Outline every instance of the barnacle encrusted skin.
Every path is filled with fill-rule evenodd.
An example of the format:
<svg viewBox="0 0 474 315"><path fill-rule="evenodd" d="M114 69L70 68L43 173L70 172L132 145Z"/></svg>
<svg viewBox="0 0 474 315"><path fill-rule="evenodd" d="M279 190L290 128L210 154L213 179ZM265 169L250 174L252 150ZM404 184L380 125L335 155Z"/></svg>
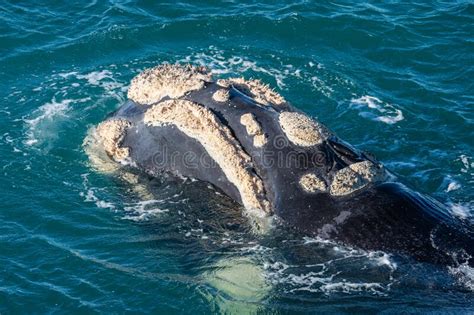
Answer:
<svg viewBox="0 0 474 315"><path fill-rule="evenodd" d="M229 87L231 83L230 79L218 79L216 82L218 85L224 88L228 88Z"/></svg>
<svg viewBox="0 0 474 315"><path fill-rule="evenodd" d="M255 147L262 147L267 141L267 137L266 137L260 124L252 113L247 113L242 115L240 119L240 123L244 126L245 126L247 133L249 136L253 136L253 143Z"/></svg>
<svg viewBox="0 0 474 315"><path fill-rule="evenodd" d="M312 173L309 173L302 176L299 181L300 186L302 187L304 191L311 193L320 192L324 192L327 190L327 186L324 180L320 179L317 175Z"/></svg>
<svg viewBox="0 0 474 315"><path fill-rule="evenodd" d="M255 116L251 113L247 113L242 115L240 119L240 123L246 127L246 130L249 135L255 135L259 133L262 133L262 130L260 124L256 121Z"/></svg>
<svg viewBox="0 0 474 315"><path fill-rule="evenodd" d="M212 97L216 102L220 102L223 103L228 101L230 96L228 89L220 89L215 92L214 92Z"/></svg>
<svg viewBox="0 0 474 315"><path fill-rule="evenodd" d="M286 100L278 93L276 92L267 85L263 84L260 80L247 80L243 78L231 78L227 79L221 79L217 81L217 84L223 87L227 88L232 85L240 91L249 96L259 103L266 105L270 105L281 106L287 104Z"/></svg>
<svg viewBox="0 0 474 315"><path fill-rule="evenodd" d="M146 111L144 117L144 122L149 125L156 126L161 126L169 124L174 125L185 134L201 143L207 152L218 164L230 182L234 184L239 191L244 206L252 212L259 211L262 217L271 213L270 204L266 198L264 186L262 181L253 171L251 157L247 155L230 131L218 118L215 114L205 107L187 100L167 100L153 106Z"/></svg>
<svg viewBox="0 0 474 315"><path fill-rule="evenodd" d="M350 165L340 170L335 174L330 187L330 194L334 196L342 196L351 194L366 187L371 183L376 182L383 181L386 176L384 169L376 165L370 161L362 161Z"/></svg>
<svg viewBox="0 0 474 315"><path fill-rule="evenodd" d="M322 125L303 114L295 112L281 112L279 115L279 122L282 129L289 141L296 145L305 147L312 146L322 143L329 135L329 131Z"/></svg>
<svg viewBox="0 0 474 315"><path fill-rule="evenodd" d="M253 143L255 147L260 148L264 146L267 142L267 138L265 134L256 134L253 139Z"/></svg>
<svg viewBox="0 0 474 315"><path fill-rule="evenodd" d="M115 160L120 161L125 159L129 157L130 153L130 149L127 147L122 147L121 145L127 131L131 126L130 122L124 119L119 119L115 118L113 119L109 119L103 122L98 125L96 131L99 138L107 154Z"/></svg>
<svg viewBox="0 0 474 315"><path fill-rule="evenodd" d="M349 167L345 167L337 172L334 176L333 180L330 187L330 194L334 196L341 196L348 195L358 190L363 188L366 184L362 177L360 176Z"/></svg>
<svg viewBox="0 0 474 315"><path fill-rule="evenodd" d="M183 97L186 93L196 90L202 89L206 82L210 82L212 78L211 74L203 67L197 67L189 65L177 65L163 64L143 71L138 75L132 79L128 92L128 98L139 104L151 104L161 101L164 97L175 98Z"/></svg>
<svg viewBox="0 0 474 315"><path fill-rule="evenodd" d="M350 168L365 179L366 181L371 182L375 182L382 181L385 179L386 175L384 169L379 165L377 165L372 162L367 160L367 161L358 162L353 164L349 165Z"/></svg>

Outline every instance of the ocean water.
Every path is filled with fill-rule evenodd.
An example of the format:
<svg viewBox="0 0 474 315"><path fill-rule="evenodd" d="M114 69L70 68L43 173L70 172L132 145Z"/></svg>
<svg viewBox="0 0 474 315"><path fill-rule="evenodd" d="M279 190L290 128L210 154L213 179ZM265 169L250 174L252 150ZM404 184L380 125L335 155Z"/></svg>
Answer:
<svg viewBox="0 0 474 315"><path fill-rule="evenodd" d="M272 86L297 107L322 121L349 143L372 153L411 187L431 195L448 205L453 215L472 222L474 213L474 10L473 1L375 2L331 1L262 2L232 1L167 2L141 1L0 1L0 314L36 313L277 314L330 313L474 313L474 270L464 264L456 267L433 266L385 252L369 252L277 229L265 235L255 235L236 204L207 184L185 179L152 178L124 171L118 176L93 166L82 144L89 130L125 101L129 80L143 69L164 62L184 62L208 66L217 77L242 76L261 79Z"/></svg>

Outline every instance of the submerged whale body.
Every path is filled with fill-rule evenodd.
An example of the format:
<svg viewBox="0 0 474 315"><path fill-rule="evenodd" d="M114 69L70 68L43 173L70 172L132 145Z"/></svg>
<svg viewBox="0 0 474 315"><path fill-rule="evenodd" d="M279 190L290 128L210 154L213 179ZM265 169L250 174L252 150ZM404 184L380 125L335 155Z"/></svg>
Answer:
<svg viewBox="0 0 474 315"><path fill-rule="evenodd" d="M444 264L472 263L474 235L471 223L451 217L445 206L434 199L413 191L400 183L372 156L358 150L340 139L325 126L295 109L281 96L259 81L236 78L215 80L203 67L171 65L161 65L144 71L133 79L128 94L129 100L96 128L95 134L108 156L117 162L137 168L155 177L164 173L193 178L212 183L244 207L246 215L258 226L263 218L278 217L281 222L302 232L336 240L364 249L386 251L409 255L420 260Z"/></svg>

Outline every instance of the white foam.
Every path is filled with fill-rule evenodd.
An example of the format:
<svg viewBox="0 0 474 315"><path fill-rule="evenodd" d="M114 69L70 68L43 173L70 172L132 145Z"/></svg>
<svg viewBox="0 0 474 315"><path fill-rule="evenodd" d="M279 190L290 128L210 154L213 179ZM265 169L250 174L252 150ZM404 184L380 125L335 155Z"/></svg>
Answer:
<svg viewBox="0 0 474 315"><path fill-rule="evenodd" d="M112 98L117 100L119 105L125 98L126 84L121 82L114 77L114 73L108 69L102 69L95 71L82 73L78 71L66 71L54 74L47 80L33 90L39 93L46 91L55 91L54 95L51 101L41 106L31 114L23 119L27 128L24 143L27 146L32 146L40 143L49 138L56 138L59 130L54 130L54 124L67 117L71 118L75 113L72 106L76 103L84 102L94 100L89 106L81 108L81 111L87 111L101 104L105 100ZM91 93L82 89L83 85L102 88L104 93Z"/></svg>
<svg viewBox="0 0 474 315"><path fill-rule="evenodd" d="M448 267L449 272L457 279L460 284L469 290L474 292L474 268L469 266L466 261L466 263L460 265L456 267Z"/></svg>
<svg viewBox="0 0 474 315"><path fill-rule="evenodd" d="M115 209L115 205L113 203L102 200L101 200L95 195L95 191L94 188L89 188L86 193L82 192L80 192L80 196L85 198L84 201L87 202L94 202L98 208L102 208Z"/></svg>
<svg viewBox="0 0 474 315"><path fill-rule="evenodd" d="M63 78L67 79L68 77L77 75L79 73L76 71L72 71L70 72L66 72L58 73L57 75Z"/></svg>
<svg viewBox="0 0 474 315"><path fill-rule="evenodd" d="M100 85L102 80L107 79L112 79L113 75L111 71L107 70L104 70L100 71L95 71L85 74L77 74L77 72L73 73L77 79L86 79L90 85Z"/></svg>
<svg viewBox="0 0 474 315"><path fill-rule="evenodd" d="M301 78L301 69L299 69L290 64L284 65L278 68L269 67L265 67L256 62L241 56L235 56L235 55L228 57L224 56L225 52L213 46L209 46L208 52L198 52L177 61L184 63L191 63L208 67L212 73L216 75L234 74L245 75L245 72L250 71L267 75L274 78L277 85L280 89L285 89L286 85L285 81L290 77Z"/></svg>
<svg viewBox="0 0 474 315"><path fill-rule="evenodd" d="M32 146L38 142L38 140L36 139L28 139L23 142L28 146ZM32 135L31 137L33 137Z"/></svg>
<svg viewBox="0 0 474 315"><path fill-rule="evenodd" d="M463 154L463 155L460 156L460 159L464 166L462 170L464 170L466 173L469 169L474 168L474 162L471 162L472 158Z"/></svg>
<svg viewBox="0 0 474 315"><path fill-rule="evenodd" d="M117 80L114 76L113 72L107 69L102 70L94 71L87 73L80 73L77 71L63 72L53 76L53 79L59 77L67 81L60 82L61 85L68 84L62 87L66 94L70 87L79 88L82 84L78 83L85 80L89 86L95 86L105 89L105 97L112 97L116 99L121 102L125 100L124 94L127 89L127 85L124 83ZM78 80L79 82L68 83L72 80Z"/></svg>
<svg viewBox="0 0 474 315"><path fill-rule="evenodd" d="M33 128L35 128L42 120L55 118L53 117L58 116L63 116L68 109L69 104L74 101L70 99L66 99L59 102L55 98L49 103L47 103L39 107L37 111L41 113L36 118L30 119L25 119L25 122Z"/></svg>
<svg viewBox="0 0 474 315"><path fill-rule="evenodd" d="M318 236L314 237L303 237L303 244L316 244L314 243L321 244L336 244L335 242L328 239L324 239Z"/></svg>
<svg viewBox="0 0 474 315"><path fill-rule="evenodd" d="M135 221L146 221L161 214L169 212L169 210L157 206L163 204L165 200L157 200L153 199L149 200L140 201L130 204L124 207L124 211L128 214L123 217L123 219Z"/></svg>
<svg viewBox="0 0 474 315"><path fill-rule="evenodd" d="M43 122L48 120L51 121L57 116L65 116L65 114L69 108L69 105L73 100L66 99L59 102L55 98L49 103L47 103L38 108L37 113L39 113L35 118L29 119L23 119L28 126L26 145L30 146L38 143L38 139L36 139L35 131L38 125Z"/></svg>
<svg viewBox="0 0 474 315"><path fill-rule="evenodd" d="M313 75L310 79L311 85L318 91L327 97L331 97L331 96L334 91L334 89L328 85L321 79L317 76Z"/></svg>
<svg viewBox="0 0 474 315"><path fill-rule="evenodd" d="M306 272L293 273L292 270L296 268L300 268L303 266L291 266L281 262L276 262L264 264L265 275L268 281L275 285L282 284L286 287L288 292L305 291L315 293L323 293L328 295L334 293L341 293L366 292L378 295L385 295L390 286L385 284L376 282L351 282L341 278L341 272L330 268L334 260L331 260L326 262L307 266L312 271Z"/></svg>
<svg viewBox="0 0 474 315"><path fill-rule="evenodd" d="M384 252L379 251L375 251L373 252L369 252L367 256L374 262L378 265L381 266L386 266L393 271L397 269L397 265L394 261L390 259L391 257L390 255Z"/></svg>
<svg viewBox="0 0 474 315"><path fill-rule="evenodd" d="M447 189L446 187L446 192L450 192L456 190L457 190L462 187L461 186L458 182L454 181L453 181L449 183Z"/></svg>
<svg viewBox="0 0 474 315"><path fill-rule="evenodd" d="M306 237L301 240L286 240L294 246L307 246L319 250L332 250L331 259L310 264L300 264L290 265L283 261L276 261L271 248L262 248L258 245L252 248L259 254L265 257L271 257L269 261L263 263L266 279L274 285L281 285L286 292L304 291L325 294L363 292L379 295L386 295L393 282L393 273L397 269L397 265L391 258L389 254L379 251L364 251L340 245L333 241L324 239ZM359 282L352 280L354 268L359 268L362 273L375 269L380 276L377 282L373 278L366 282L362 278Z"/></svg>
<svg viewBox="0 0 474 315"><path fill-rule="evenodd" d="M276 66L269 66L266 61L252 60L247 56L229 55L227 51L219 49L214 46L211 46L203 51L193 53L177 61L179 62L195 64L208 67L213 74L220 76L230 75L251 78L256 76L261 79L266 83L272 85L271 78L276 82L277 87L281 90L285 90L289 89L289 81L295 81L306 86L307 90L309 85L316 91L329 98L333 97L333 93L339 93L340 90L348 91L354 87L354 83L347 79L327 70L322 64L312 60L302 65L294 65L284 60L279 56L269 55L279 64Z"/></svg>
<svg viewBox="0 0 474 315"><path fill-rule="evenodd" d="M460 156L459 159L463 165L460 170L462 174L470 175L469 183L474 183L474 160L469 156L463 154L463 155Z"/></svg>
<svg viewBox="0 0 474 315"><path fill-rule="evenodd" d="M11 112L4 109L2 109L1 108L0 113L3 113L7 115L8 116L12 115L11 114Z"/></svg>
<svg viewBox="0 0 474 315"><path fill-rule="evenodd" d="M346 293L359 292L365 291L366 292L370 292L376 295L385 295L386 293L384 292L385 288L379 283L365 283L343 282L338 282L334 283L330 283L322 285L320 289L323 292L327 294L338 292Z"/></svg>
<svg viewBox="0 0 474 315"><path fill-rule="evenodd" d="M472 218L472 211L468 205L460 203L451 203L450 206L449 210L451 211L452 215L462 220L465 220L469 218Z"/></svg>
<svg viewBox="0 0 474 315"><path fill-rule="evenodd" d="M82 184L86 192L80 192L79 195L84 198L85 203L86 202L93 202L98 208L109 209L113 210L116 208L114 204L105 200L101 200L100 198L96 196L96 192L99 188L89 187L88 173L82 174L81 176L83 180Z"/></svg>
<svg viewBox="0 0 474 315"><path fill-rule="evenodd" d="M57 137L57 135L51 128L59 119L67 117L66 113L70 110L70 104L89 101L90 97L78 99L64 99L58 102L55 96L53 98L50 102L46 103L33 112L32 116L33 118L24 118L23 120L27 126L26 139L24 142L27 146L31 146L49 137Z"/></svg>
<svg viewBox="0 0 474 315"><path fill-rule="evenodd" d="M394 124L404 119L402 111L391 104L386 103L375 97L370 95L366 95L359 98L355 98L351 99L351 106L355 106L362 111L358 114L363 117L370 119L374 121L379 121L388 124ZM370 111L365 110L368 108Z"/></svg>
<svg viewBox="0 0 474 315"><path fill-rule="evenodd" d="M314 61L310 61L309 60L308 65L310 68L316 67L318 69L322 69L325 67L322 64L317 62L317 63L312 62Z"/></svg>

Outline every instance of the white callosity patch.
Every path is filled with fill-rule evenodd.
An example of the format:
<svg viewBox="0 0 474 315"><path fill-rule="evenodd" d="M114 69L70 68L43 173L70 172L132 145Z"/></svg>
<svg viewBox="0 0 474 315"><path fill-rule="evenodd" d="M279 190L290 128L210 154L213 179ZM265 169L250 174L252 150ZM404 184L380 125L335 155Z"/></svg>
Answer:
<svg viewBox="0 0 474 315"><path fill-rule="evenodd" d="M302 176L299 181L300 186L307 192L313 193L318 192L324 192L327 190L327 186L324 180L320 179L317 175L312 173L309 173Z"/></svg>
<svg viewBox="0 0 474 315"><path fill-rule="evenodd" d="M258 134L254 136L254 140L253 142L255 147L261 147L267 143L267 139L265 134Z"/></svg>
<svg viewBox="0 0 474 315"><path fill-rule="evenodd" d="M212 99L213 98L216 102L227 102L229 99L229 91L226 89L220 89L213 93Z"/></svg>
<svg viewBox="0 0 474 315"><path fill-rule="evenodd" d="M335 175L332 182L330 187L330 191L331 195L338 196L346 195L358 190L364 187L366 185L362 179L358 174L348 167L347 167L338 171Z"/></svg>
<svg viewBox="0 0 474 315"><path fill-rule="evenodd" d="M349 167L359 175L363 177L362 178L368 182L373 182L382 180L384 177L384 172L382 168L376 165L373 162L365 160L367 161L364 161L352 164Z"/></svg>
<svg viewBox="0 0 474 315"><path fill-rule="evenodd" d="M266 105L272 105L281 106L286 104L285 100L280 94L276 92L267 85L263 84L258 80L247 80L243 78L230 78L228 79L222 79L217 81L217 84L223 87L233 86L243 93L251 97L257 102Z"/></svg>
<svg viewBox="0 0 474 315"><path fill-rule="evenodd" d="M335 174L330 187L330 193L334 196L345 196L363 188L367 187L369 183L381 181L385 178L385 172L383 168L376 165L370 161L364 161L362 162L354 163L340 170Z"/></svg>
<svg viewBox="0 0 474 315"><path fill-rule="evenodd" d="M295 112L282 112L279 116L279 123L288 140L297 145L302 146L313 146L322 143L329 135L329 131L322 125L303 114Z"/></svg>
<svg viewBox="0 0 474 315"><path fill-rule="evenodd" d="M224 88L226 88L230 87L231 83L231 80L229 79L218 79L216 83L220 86Z"/></svg>
<svg viewBox="0 0 474 315"><path fill-rule="evenodd" d="M98 128L94 127L89 129L85 138L82 145L85 151L89 158L90 166L101 172L109 174L114 173L119 170L119 165L112 160L105 151L102 139L97 133L97 129Z"/></svg>
<svg viewBox="0 0 474 315"><path fill-rule="evenodd" d="M244 207L249 211L250 216L264 217L271 212L269 202L266 200L265 191L262 180L253 172L251 158L243 150L238 142L233 136L230 130L220 122L218 118L208 109L202 106L192 102L184 100L167 100L152 107L145 112L144 119L144 123L154 126L161 126L169 124L173 124L180 130L190 137L200 142L208 153L218 164L230 182L234 184L239 191Z"/></svg>
<svg viewBox="0 0 474 315"><path fill-rule="evenodd" d="M106 153L114 159L114 160L121 161L129 157L130 149L126 147L122 147L121 145L127 131L131 126L130 122L124 119L109 119L99 124L96 131L103 146Z"/></svg>
<svg viewBox="0 0 474 315"><path fill-rule="evenodd" d="M202 89L206 82L210 82L212 78L204 67L196 67L189 65L184 66L180 65L170 65L166 64L157 66L153 68L147 69L139 74L132 81L128 93L128 98L140 104L150 104L157 103L165 97L178 98L191 91Z"/></svg>
<svg viewBox="0 0 474 315"><path fill-rule="evenodd" d="M261 126L260 124L252 113L247 113L243 115L242 115L240 119L240 123L246 127L247 134L251 136L253 136L253 143L255 147L262 147L267 142L267 138L263 131Z"/></svg>

